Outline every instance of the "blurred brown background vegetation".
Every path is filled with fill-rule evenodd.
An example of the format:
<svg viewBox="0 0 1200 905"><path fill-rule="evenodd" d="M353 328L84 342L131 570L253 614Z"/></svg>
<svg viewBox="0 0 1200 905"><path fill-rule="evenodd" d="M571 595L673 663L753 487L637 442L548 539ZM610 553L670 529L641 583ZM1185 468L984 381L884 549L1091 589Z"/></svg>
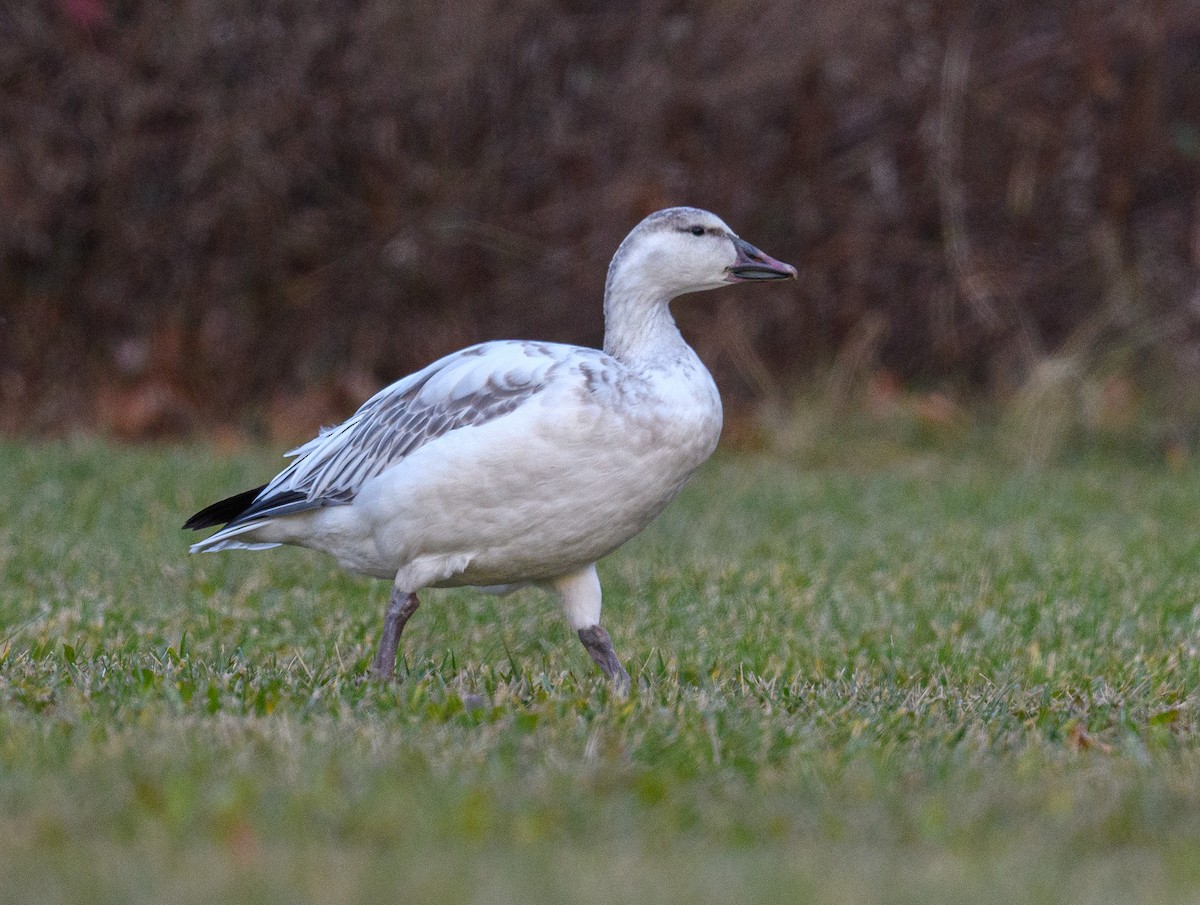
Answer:
<svg viewBox="0 0 1200 905"><path fill-rule="evenodd" d="M838 400L924 388L958 399L1021 399L1041 382L1096 380L1101 402L1119 405L1151 386L1185 424L1200 385L1200 8L1193 0L1149 2L884 2L783 0L609 3L334 0L62 0L0 5L0 430L47 433L93 428L131 438L221 430L294 436L345 416L371 391L448 351L485 338L532 337L597 345L605 265L621 238L645 212L681 202L713 209L746 238L801 270L797 286L713 294L674 307L682 325L732 401L782 397L817 384Z"/></svg>

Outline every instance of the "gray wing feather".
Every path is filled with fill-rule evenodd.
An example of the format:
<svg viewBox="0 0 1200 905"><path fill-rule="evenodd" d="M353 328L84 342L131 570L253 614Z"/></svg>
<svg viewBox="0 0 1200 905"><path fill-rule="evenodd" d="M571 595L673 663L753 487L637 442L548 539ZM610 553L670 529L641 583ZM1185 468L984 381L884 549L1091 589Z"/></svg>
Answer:
<svg viewBox="0 0 1200 905"><path fill-rule="evenodd" d="M322 431L317 437L288 454L297 458L264 488L253 507L265 515L350 502L364 483L428 443L462 427L481 425L514 411L543 389L572 357L602 355L597 351L550 344L494 341L449 356L377 393L343 424ZM291 495L286 507L272 508L270 498ZM303 493L303 501L295 501L296 492Z"/></svg>

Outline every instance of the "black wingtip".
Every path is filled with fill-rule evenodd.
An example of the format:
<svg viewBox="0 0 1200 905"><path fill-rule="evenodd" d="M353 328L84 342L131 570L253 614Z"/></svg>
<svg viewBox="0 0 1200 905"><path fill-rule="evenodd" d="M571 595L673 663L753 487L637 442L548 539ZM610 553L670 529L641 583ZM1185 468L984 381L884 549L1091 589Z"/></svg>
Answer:
<svg viewBox="0 0 1200 905"><path fill-rule="evenodd" d="M191 516L181 527L186 530L197 530L229 523L248 509L267 485L265 484L221 500L208 506Z"/></svg>

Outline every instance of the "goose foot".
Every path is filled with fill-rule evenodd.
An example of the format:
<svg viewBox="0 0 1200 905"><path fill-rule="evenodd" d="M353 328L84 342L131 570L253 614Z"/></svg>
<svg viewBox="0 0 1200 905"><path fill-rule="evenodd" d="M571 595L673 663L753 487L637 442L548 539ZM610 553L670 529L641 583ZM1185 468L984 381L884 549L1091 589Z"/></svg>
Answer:
<svg viewBox="0 0 1200 905"><path fill-rule="evenodd" d="M385 613L384 628L377 654L370 669L370 677L377 680L389 680L394 672L400 639L406 623L419 606L419 601L415 593L403 592L394 587Z"/></svg>
<svg viewBox="0 0 1200 905"><path fill-rule="evenodd" d="M578 631L578 636L592 659L621 692L627 692L630 686L630 677L618 659L613 648L610 636L602 626L597 624Z"/></svg>

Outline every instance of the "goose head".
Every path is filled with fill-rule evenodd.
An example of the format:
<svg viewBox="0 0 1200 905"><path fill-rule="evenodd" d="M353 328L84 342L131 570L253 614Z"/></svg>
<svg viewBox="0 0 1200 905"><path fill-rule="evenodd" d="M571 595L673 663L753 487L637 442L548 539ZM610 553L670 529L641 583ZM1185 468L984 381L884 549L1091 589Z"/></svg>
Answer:
<svg viewBox="0 0 1200 905"><path fill-rule="evenodd" d="M667 300L682 294L716 288L733 282L793 279L798 275L795 268L772 258L739 237L716 215L704 210L688 207L673 207L651 214L635 227L618 249L609 268L608 291Z"/></svg>

